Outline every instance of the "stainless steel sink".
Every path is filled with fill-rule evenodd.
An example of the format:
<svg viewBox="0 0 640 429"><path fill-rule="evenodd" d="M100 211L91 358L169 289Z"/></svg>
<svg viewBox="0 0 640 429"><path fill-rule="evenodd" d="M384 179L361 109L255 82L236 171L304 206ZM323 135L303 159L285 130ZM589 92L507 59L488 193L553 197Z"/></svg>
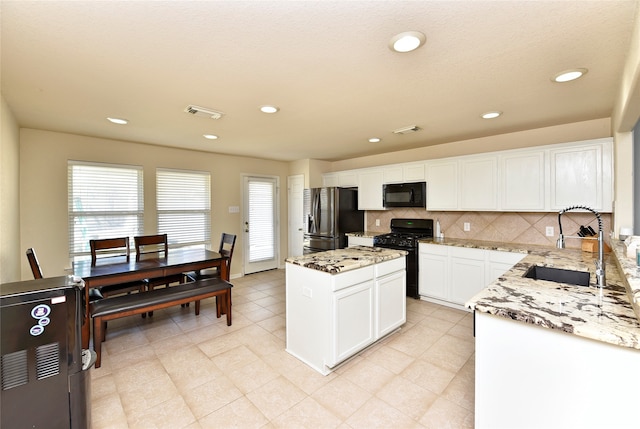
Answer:
<svg viewBox="0 0 640 429"><path fill-rule="evenodd" d="M524 275L524 277L536 280L543 280L582 286L588 286L590 279L590 273L588 272L569 270L549 267L532 265Z"/></svg>

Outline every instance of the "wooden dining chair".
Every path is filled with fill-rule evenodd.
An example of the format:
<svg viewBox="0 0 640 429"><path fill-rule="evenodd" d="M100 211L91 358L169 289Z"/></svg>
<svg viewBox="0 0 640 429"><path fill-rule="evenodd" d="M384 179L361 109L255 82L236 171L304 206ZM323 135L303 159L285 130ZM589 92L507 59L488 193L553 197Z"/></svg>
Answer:
<svg viewBox="0 0 640 429"><path fill-rule="evenodd" d="M130 262L130 256L129 237L90 240L91 258L91 265L94 267L104 263L115 262ZM136 281L113 285L103 286L98 288L104 298L119 294L128 293L134 291L143 292L147 284L142 281Z"/></svg>
<svg viewBox="0 0 640 429"><path fill-rule="evenodd" d="M43 275L37 258L35 252L33 248L27 248L26 254L34 279L42 279Z"/></svg>
<svg viewBox="0 0 640 429"><path fill-rule="evenodd" d="M166 259L169 251L168 244L168 238L167 234L158 234L152 235L138 236L134 237L134 243L136 255L136 261L139 262L149 258L154 259ZM144 279L146 290L152 290L157 286L163 286L168 287L173 283L184 283L184 278L182 274L177 274L169 276ZM148 312L149 316L153 316L153 312Z"/></svg>
<svg viewBox="0 0 640 429"><path fill-rule="evenodd" d="M223 256L226 256L227 274L230 275L230 270L231 262L236 240L236 235L226 233L222 233L218 252ZM204 272L200 271L193 271L184 274L187 282L216 277L220 277L220 270L213 268ZM223 312L225 311L223 302L216 297L217 317L220 317ZM223 280L228 281L228 278Z"/></svg>

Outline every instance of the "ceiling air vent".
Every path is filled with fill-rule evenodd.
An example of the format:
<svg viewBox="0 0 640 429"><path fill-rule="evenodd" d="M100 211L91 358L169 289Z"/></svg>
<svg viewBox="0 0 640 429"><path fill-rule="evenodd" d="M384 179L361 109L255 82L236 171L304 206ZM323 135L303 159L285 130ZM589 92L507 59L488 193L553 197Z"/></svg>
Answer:
<svg viewBox="0 0 640 429"><path fill-rule="evenodd" d="M184 111L195 116L200 116L207 117L213 119L220 119L224 114L223 112L219 112L214 110L193 105L188 105Z"/></svg>
<svg viewBox="0 0 640 429"><path fill-rule="evenodd" d="M394 134L409 134L420 130L422 129L415 125L411 125L409 126L400 128L393 131Z"/></svg>

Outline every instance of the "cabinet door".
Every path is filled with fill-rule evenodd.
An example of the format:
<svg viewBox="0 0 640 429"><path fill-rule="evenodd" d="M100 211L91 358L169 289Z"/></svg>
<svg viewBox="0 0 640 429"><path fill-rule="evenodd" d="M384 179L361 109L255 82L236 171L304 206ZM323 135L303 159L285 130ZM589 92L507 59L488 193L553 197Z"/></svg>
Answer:
<svg viewBox="0 0 640 429"><path fill-rule="evenodd" d="M380 338L406 323L406 275L404 270L402 270L382 277L376 280L376 301L377 305L376 324L376 339Z"/></svg>
<svg viewBox="0 0 640 429"><path fill-rule="evenodd" d="M481 260L456 257L452 256L450 260L451 286L451 302L462 305L479 292L486 286L485 279L485 261Z"/></svg>
<svg viewBox="0 0 640 429"><path fill-rule="evenodd" d="M597 210L601 209L603 205L602 190L602 149L600 145L591 145L589 146L550 150L550 172L551 176L550 183L551 210L558 210L575 205L584 205Z"/></svg>
<svg viewBox="0 0 640 429"><path fill-rule="evenodd" d="M497 251L488 251L488 268L486 272L486 286L492 283L509 270L517 263L527 255L524 254L511 252Z"/></svg>
<svg viewBox="0 0 640 429"><path fill-rule="evenodd" d="M327 174L323 174L323 186L326 187L338 187L339 185L339 178L338 174L334 173L325 173Z"/></svg>
<svg viewBox="0 0 640 429"><path fill-rule="evenodd" d="M458 209L458 165L457 161L441 162L431 163L427 165L427 210L454 210Z"/></svg>
<svg viewBox="0 0 640 429"><path fill-rule="evenodd" d="M448 291L448 247L446 246L419 244L419 294L423 296L431 297L445 300L449 300Z"/></svg>
<svg viewBox="0 0 640 429"><path fill-rule="evenodd" d="M384 210L383 203L383 170L375 170L371 171L361 172L358 176L358 206L359 210Z"/></svg>
<svg viewBox="0 0 640 429"><path fill-rule="evenodd" d="M383 171L383 181L386 185L386 183L403 183L403 170L402 166L392 166L390 167L385 167Z"/></svg>
<svg viewBox="0 0 640 429"><path fill-rule="evenodd" d="M350 171L348 172L342 172L338 174L339 178L339 186L342 187L354 187L358 186L358 175L356 172Z"/></svg>
<svg viewBox="0 0 640 429"><path fill-rule="evenodd" d="M414 164L410 165L405 165L403 168L403 180L408 183L415 182L420 182L425 180L425 168L424 164Z"/></svg>
<svg viewBox="0 0 640 429"><path fill-rule="evenodd" d="M328 365L332 366L351 356L375 341L374 322L374 281L370 280L341 290L335 293L332 298L333 316L333 338L332 351Z"/></svg>
<svg viewBox="0 0 640 429"><path fill-rule="evenodd" d="M501 156L501 197L501 206L503 210L544 210L545 206L545 177L544 152L539 152L505 155Z"/></svg>
<svg viewBox="0 0 640 429"><path fill-rule="evenodd" d="M370 237L348 236L348 247L358 246L359 245L373 247L373 239L374 238Z"/></svg>
<svg viewBox="0 0 640 429"><path fill-rule="evenodd" d="M489 158L475 158L465 159L460 161L460 208L464 210L497 210L498 206L497 196L498 192L497 157L491 157Z"/></svg>

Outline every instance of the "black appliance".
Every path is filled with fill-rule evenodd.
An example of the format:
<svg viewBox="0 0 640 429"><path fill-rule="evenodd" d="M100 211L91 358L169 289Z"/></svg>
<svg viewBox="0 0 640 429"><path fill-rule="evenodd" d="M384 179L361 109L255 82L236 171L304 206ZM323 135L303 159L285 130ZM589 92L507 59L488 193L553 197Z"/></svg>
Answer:
<svg viewBox="0 0 640 429"><path fill-rule="evenodd" d="M426 182L417 182L413 183L391 184L383 184L383 204L385 208L404 207L426 208Z"/></svg>
<svg viewBox="0 0 640 429"><path fill-rule="evenodd" d="M343 248L347 246L347 238L345 234L349 232L364 231L364 211L358 209L358 189L346 188L326 187L305 189L303 195L303 208L305 228L303 250L305 254L316 252Z"/></svg>
<svg viewBox="0 0 640 429"><path fill-rule="evenodd" d="M419 269L418 260L418 248L419 240L427 238L433 238L433 219L409 219L393 218L390 224L391 233L377 236L374 237L374 246L377 247L403 250L407 251L406 262L406 292L407 296L419 299L418 286L418 273Z"/></svg>
<svg viewBox="0 0 640 429"><path fill-rule="evenodd" d="M91 427L90 408L90 375L88 370L95 360L90 357L96 353L81 349L81 325L83 321L84 283L81 279L65 276L4 284L0 285L0 316L1 352L0 428L87 428Z"/></svg>

